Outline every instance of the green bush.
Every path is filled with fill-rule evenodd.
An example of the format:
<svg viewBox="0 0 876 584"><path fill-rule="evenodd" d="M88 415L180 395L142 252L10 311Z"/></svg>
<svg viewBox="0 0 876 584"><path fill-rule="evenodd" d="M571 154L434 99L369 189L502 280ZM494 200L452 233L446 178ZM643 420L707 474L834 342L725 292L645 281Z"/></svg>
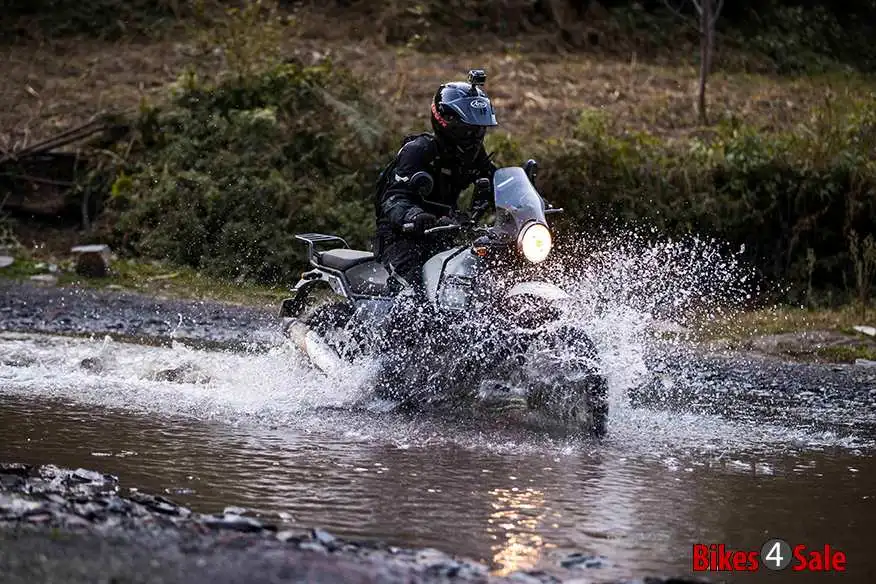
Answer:
<svg viewBox="0 0 876 584"><path fill-rule="evenodd" d="M581 225L600 226L607 223L647 221L666 234L698 233L717 237L735 246L744 246L745 255L759 266L764 276L774 282L788 283L787 298L800 302L811 281L821 288L837 288L847 293L854 284L854 262L850 255L848 233L872 234L876 220L876 101L871 100L839 115L837 104L830 104L790 134L769 135L731 122L721 125L711 139L694 141L684 147L668 145L644 134L622 134L597 112L585 112L571 140L551 144L544 153L543 192L549 200L566 208Z"/></svg>
<svg viewBox="0 0 876 584"><path fill-rule="evenodd" d="M127 169L116 178L104 223L118 245L133 253L164 258L202 270L211 275L273 283L288 282L298 276L291 270L301 268L304 246L294 240L294 234L306 231L336 232L348 238L352 246L367 246L373 228L371 187L377 171L373 160L391 149L383 131L373 123L377 115L362 100L359 85L344 73L327 64L312 67L285 64L251 76L236 76L213 84L188 75L170 106L161 111L145 108L137 125L137 144Z"/></svg>

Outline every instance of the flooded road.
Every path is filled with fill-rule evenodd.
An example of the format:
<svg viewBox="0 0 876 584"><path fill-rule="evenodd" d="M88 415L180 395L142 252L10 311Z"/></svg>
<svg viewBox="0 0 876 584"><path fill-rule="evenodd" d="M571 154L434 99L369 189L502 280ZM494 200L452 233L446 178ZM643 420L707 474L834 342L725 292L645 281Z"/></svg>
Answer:
<svg viewBox="0 0 876 584"><path fill-rule="evenodd" d="M612 581L623 578L690 574L693 543L723 543L735 549L758 549L773 536L816 548L828 543L848 554L848 581L871 582L876 566L869 548L876 516L873 411L865 400L823 401L812 397L838 390L823 381L832 377L855 395L868 395L869 377L855 377L860 387L828 369L820 376L803 368L768 374L763 382L752 372L739 383L707 371L694 380L711 379L716 383L699 386L700 404L676 388L673 406L630 405L626 394L615 395L608 438L602 442L550 439L509 429L478 429L461 422L381 413L379 405L364 400L364 372L353 369L329 380L303 367L287 347L251 352L145 346L93 338L72 338L9 332L0 335L0 459L98 469L121 476L123 486L163 494L198 511L215 512L233 504L294 527L321 526L344 537L381 539L403 546L429 546L484 562L499 574L534 567L550 568L572 551L602 558L595 566L579 568L588 581ZM757 396L750 416L730 415L745 405L730 406L739 391ZM819 581L818 575L761 573L752 579ZM768 386L777 379L795 380L801 401Z"/></svg>

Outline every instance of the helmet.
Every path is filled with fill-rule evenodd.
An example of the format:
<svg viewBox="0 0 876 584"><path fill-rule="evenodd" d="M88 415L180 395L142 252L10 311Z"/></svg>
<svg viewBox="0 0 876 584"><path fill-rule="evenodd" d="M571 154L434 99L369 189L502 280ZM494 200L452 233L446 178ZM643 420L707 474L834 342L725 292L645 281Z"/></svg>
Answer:
<svg viewBox="0 0 876 584"><path fill-rule="evenodd" d="M440 144L461 159L467 161L473 161L476 156L483 141L487 127L498 125L492 103L481 87L485 80L484 71L474 70L469 73L469 82L452 82L441 85L435 94L431 107L431 121L434 132Z"/></svg>

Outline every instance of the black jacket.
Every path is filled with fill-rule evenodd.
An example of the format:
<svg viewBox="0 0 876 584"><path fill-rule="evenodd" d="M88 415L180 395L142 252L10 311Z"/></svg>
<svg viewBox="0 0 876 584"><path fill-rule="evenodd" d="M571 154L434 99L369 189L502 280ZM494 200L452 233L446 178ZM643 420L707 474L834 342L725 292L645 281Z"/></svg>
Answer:
<svg viewBox="0 0 876 584"><path fill-rule="evenodd" d="M452 210L456 210L458 199L462 191L472 184L479 178L492 178L496 168L482 146L472 165L461 165L451 157L442 155L441 149L435 137L430 134L420 134L404 144L399 151L393 164L389 166L376 202L378 235L387 236L398 232L405 223L409 222L418 214L424 211L439 217L446 215ZM409 178L419 171L430 172L434 181L433 191L425 200L409 187Z"/></svg>

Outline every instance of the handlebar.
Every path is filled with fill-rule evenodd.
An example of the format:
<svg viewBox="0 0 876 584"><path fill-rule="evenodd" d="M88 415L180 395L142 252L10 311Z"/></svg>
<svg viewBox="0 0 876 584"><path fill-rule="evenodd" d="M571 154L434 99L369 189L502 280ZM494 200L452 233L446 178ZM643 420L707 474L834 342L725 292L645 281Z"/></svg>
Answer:
<svg viewBox="0 0 876 584"><path fill-rule="evenodd" d="M443 225L430 228L424 230L423 234L428 235L459 230L463 229L463 225L455 224L453 225ZM415 223L407 223L403 225L402 231L405 233L411 233L414 231Z"/></svg>

